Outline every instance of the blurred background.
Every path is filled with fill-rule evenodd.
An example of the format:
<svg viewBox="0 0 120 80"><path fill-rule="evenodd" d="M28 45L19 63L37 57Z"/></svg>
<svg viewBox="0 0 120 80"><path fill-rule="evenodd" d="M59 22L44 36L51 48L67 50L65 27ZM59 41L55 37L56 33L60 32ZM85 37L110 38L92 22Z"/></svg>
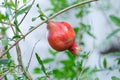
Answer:
<svg viewBox="0 0 120 80"><path fill-rule="evenodd" d="M120 80L120 9L119 11L120 5L120 0L99 0L91 3L88 3L69 10L59 15L53 19L51 20L54 21L65 21L70 23L74 29L76 33L76 42L82 49L83 50L78 53L81 54L77 57L73 56L69 51L58 52L52 49L49 44L47 40L47 31L46 24L42 25L27 36L22 40L19 43L22 55L22 59L25 66L27 66L31 55L33 53L31 60L31 62L29 68L30 74L32 74L33 80L47 80L46 77L42 71L41 67L36 58L35 52L36 53L42 58L40 59L42 59L47 72L50 76L52 80L76 80L78 76L82 77L78 80ZM40 17L37 17L40 15L39 8L35 5L39 5L39 6L43 13L49 17L59 11L67 7L80 2L84 1L86 0L35 0L34 4L33 5L23 21L19 27L23 35L29 31L35 26L43 21ZM1 49L4 47L2 39L7 38L13 38L14 34L11 28L9 28L10 25L5 24L5 22L9 22L14 23L14 18L13 20L14 14L14 0L3 0L1 1L0 2L0 29L1 31L0 36L1 42L0 40L0 45ZM21 10L25 8L33 3L32 0L18 0L18 4L17 8ZM18 64L16 50L14 46L10 51L11 58L15 64ZM22 11L17 17L19 23L24 16L26 12L25 9L23 13ZM13 78L11 73L6 77L10 77L11 75L10 80L15 80L15 76ZM3 15L6 16L6 13L9 18L9 20L4 20ZM0 74L3 74L2 70L3 66L7 66L0 64L1 71L0 69ZM14 43L8 39L8 43L11 45ZM3 33L3 26L7 30ZM16 76L23 77L23 75L18 75L16 72ZM8 5L4 3L9 3L9 5ZM17 80L23 80L21 79L16 79Z"/></svg>

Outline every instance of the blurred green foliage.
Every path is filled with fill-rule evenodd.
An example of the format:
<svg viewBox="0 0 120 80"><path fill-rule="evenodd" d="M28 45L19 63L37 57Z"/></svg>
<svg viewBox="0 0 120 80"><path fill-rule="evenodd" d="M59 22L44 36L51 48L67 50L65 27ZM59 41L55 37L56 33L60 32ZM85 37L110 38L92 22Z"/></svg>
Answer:
<svg viewBox="0 0 120 80"><path fill-rule="evenodd" d="M120 52L113 53L109 54L109 56L118 56L116 57L114 62L117 64L114 66L108 66L109 60L106 59L107 54L100 64L100 68L95 66L93 67L86 66L86 63L89 57L92 53L93 52L87 51L83 51L79 53L79 57L78 55L77 57L73 55L68 51L64 51L63 53L59 53L51 49L47 50L49 51L51 57L48 57L44 59L39 56L37 52L35 55L36 55L36 60L38 61L39 65L33 69L33 74L36 75L40 75L34 80L49 80L47 79L51 78L51 80L100 80L98 75L96 74L100 71L111 71L115 69L117 66L117 68L120 73ZM13 0L4 0L0 5L0 9L2 7L4 7L6 11L3 14L1 10L0 11L0 30L1 42L3 47L3 51L7 50L10 42L16 41L23 36L23 34L19 26L21 21L22 20L18 20L17 18L22 15L25 15L27 11L31 8L32 4L26 4L30 1L26 0L18 0L18 6L20 1L21 3L22 1L22 6L20 7L16 6L15 1ZM89 9L91 6L91 4L89 2L88 4L84 4L86 5L79 6L73 9L73 10L77 12L74 15L74 16L77 20L80 19L80 20L77 27L76 25L74 28L75 34L76 32L77 43L84 48L86 45L84 41L84 35L88 35L90 37L94 39L96 39L95 33L94 35L92 32L92 26L86 22L83 21L84 16L90 13ZM3 79L5 80L9 80L9 77L10 75L12 79L17 80L28 80L25 74L22 73L20 76L19 73L21 67L17 67L17 70L15 67L16 65L10 54L9 50L6 55L2 58L0 60L0 77L8 72L9 74L9 76L7 75L3 76ZM50 11L49 17L50 16L63 9L67 7L80 2L84 1L86 0L49 0L52 6L52 7L46 9L46 11ZM118 33L119 35L120 27L120 17L112 14L113 15L109 15L108 19L118 28L114 30L109 34L108 33L107 39L109 39L116 36ZM39 10L38 11L39 15L36 17L33 16L31 20L33 22L37 19L44 21L46 17L44 15L38 3L35 8ZM6 35L7 31L9 28L13 29L13 33L15 35L11 37L13 38L10 38ZM111 6L112 8L111 4L109 5L103 5L106 10L110 10ZM120 78L116 76L112 76L111 79L112 80L120 80ZM64 57L59 55L59 54L65 54L66 59L61 59ZM106 0L106 2L110 3L110 2ZM18 9L18 10L15 9L19 8ZM11 27L14 26L14 28ZM52 65L52 67L49 66ZM33 28L32 26L31 29Z"/></svg>

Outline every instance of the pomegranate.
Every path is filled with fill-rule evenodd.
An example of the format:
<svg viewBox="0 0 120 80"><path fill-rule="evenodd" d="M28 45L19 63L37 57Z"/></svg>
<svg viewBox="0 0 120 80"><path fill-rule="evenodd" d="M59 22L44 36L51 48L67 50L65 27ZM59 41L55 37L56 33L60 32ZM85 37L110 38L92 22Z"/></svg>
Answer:
<svg viewBox="0 0 120 80"><path fill-rule="evenodd" d="M50 21L47 23L48 35L48 41L51 47L57 51L60 51L69 50L72 54L77 55L78 55L78 52L76 51L81 50L81 48L75 44L75 33L73 29L70 24L69 24L66 22L56 22Z"/></svg>

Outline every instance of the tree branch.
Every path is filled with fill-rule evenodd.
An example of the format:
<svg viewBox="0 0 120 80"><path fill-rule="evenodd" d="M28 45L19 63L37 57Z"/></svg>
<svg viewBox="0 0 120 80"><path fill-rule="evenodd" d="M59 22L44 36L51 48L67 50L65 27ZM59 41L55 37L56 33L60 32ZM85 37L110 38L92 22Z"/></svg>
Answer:
<svg viewBox="0 0 120 80"><path fill-rule="evenodd" d="M27 15L33 5L35 1L36 0L33 0L32 4L29 9L25 14L22 19L18 25L20 25L23 21Z"/></svg>
<svg viewBox="0 0 120 80"><path fill-rule="evenodd" d="M23 36L19 39L11 46L8 48L10 49L8 49L4 52L2 56L0 56L1 59L2 57L3 56L11 49L18 43L28 35L33 31L35 30L41 25L47 22L48 20L44 20L44 21L40 23L37 25ZM89 3L94 1L98 1L96 0L87 0L89 1L84 1L77 4L75 4L64 9L58 12L49 18L49 20L52 19L64 12L78 6Z"/></svg>

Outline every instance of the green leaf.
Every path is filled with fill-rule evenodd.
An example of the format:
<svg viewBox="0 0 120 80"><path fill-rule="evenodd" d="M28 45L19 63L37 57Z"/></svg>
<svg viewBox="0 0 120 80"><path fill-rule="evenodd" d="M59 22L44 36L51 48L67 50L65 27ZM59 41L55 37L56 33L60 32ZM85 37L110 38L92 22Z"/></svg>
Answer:
<svg viewBox="0 0 120 80"><path fill-rule="evenodd" d="M6 20L7 19L4 15L0 13L0 23L2 20Z"/></svg>
<svg viewBox="0 0 120 80"><path fill-rule="evenodd" d="M0 27L0 28L2 35L4 35L7 29L6 27Z"/></svg>
<svg viewBox="0 0 120 80"><path fill-rule="evenodd" d="M120 18L116 16L112 15L109 16L112 21L113 22L118 26L120 27Z"/></svg>
<svg viewBox="0 0 120 80"><path fill-rule="evenodd" d="M98 76L96 79L95 77L95 80L99 80Z"/></svg>
<svg viewBox="0 0 120 80"><path fill-rule="evenodd" d="M50 49L49 50L49 51L52 56L56 56L58 52L54 51Z"/></svg>
<svg viewBox="0 0 120 80"><path fill-rule="evenodd" d="M72 54L71 53L71 52L66 50L65 53L67 53L67 55L69 59L74 61L75 60L75 56Z"/></svg>
<svg viewBox="0 0 120 80"><path fill-rule="evenodd" d="M35 26L30 26L29 30L32 30L34 27Z"/></svg>
<svg viewBox="0 0 120 80"><path fill-rule="evenodd" d="M7 64L11 61L9 59L0 59L0 64Z"/></svg>
<svg viewBox="0 0 120 80"><path fill-rule="evenodd" d="M21 33L21 30L19 29L18 22L19 21L15 20L14 23L16 30Z"/></svg>
<svg viewBox="0 0 120 80"><path fill-rule="evenodd" d="M40 8L39 4L37 4L36 7L39 8Z"/></svg>
<svg viewBox="0 0 120 80"><path fill-rule="evenodd" d="M83 10L80 10L76 15L77 18L82 17L84 13L83 14Z"/></svg>
<svg viewBox="0 0 120 80"><path fill-rule="evenodd" d="M44 15L42 15L40 14L39 16L41 20L45 20Z"/></svg>
<svg viewBox="0 0 120 80"><path fill-rule="evenodd" d="M84 52L80 54L80 57L84 59L88 58L88 55L91 53L89 52Z"/></svg>
<svg viewBox="0 0 120 80"><path fill-rule="evenodd" d="M43 63L46 64L51 62L55 60L52 58L47 58L43 60Z"/></svg>
<svg viewBox="0 0 120 80"><path fill-rule="evenodd" d="M37 77L37 79L35 80L47 80L47 77L45 76L40 76L42 77Z"/></svg>
<svg viewBox="0 0 120 80"><path fill-rule="evenodd" d="M70 66L72 67L73 66L75 66L75 65L74 61L70 60L64 60L60 61L63 65L71 67Z"/></svg>
<svg viewBox="0 0 120 80"><path fill-rule="evenodd" d="M115 59L117 60L117 64L120 65L120 58Z"/></svg>
<svg viewBox="0 0 120 80"><path fill-rule="evenodd" d="M33 17L32 20L32 22L36 20L38 17Z"/></svg>
<svg viewBox="0 0 120 80"><path fill-rule="evenodd" d="M37 53L35 53L37 61L38 61L41 66L41 68L45 75L47 75L43 62Z"/></svg>
<svg viewBox="0 0 120 80"><path fill-rule="evenodd" d="M53 71L53 75L58 78L61 78L61 75L63 75L62 71L58 69L54 69Z"/></svg>
<svg viewBox="0 0 120 80"><path fill-rule="evenodd" d="M107 62L106 58L104 58L103 63L104 68L107 68Z"/></svg>
<svg viewBox="0 0 120 80"><path fill-rule="evenodd" d="M8 46L8 38L4 38L3 40L2 38L2 43L5 47Z"/></svg>
<svg viewBox="0 0 120 80"><path fill-rule="evenodd" d="M46 20L44 18L45 16L40 7L38 3L36 6L38 8L39 16L38 17L42 20Z"/></svg>
<svg viewBox="0 0 120 80"><path fill-rule="evenodd" d="M78 33L80 28L79 27L75 27L74 30L76 34Z"/></svg>
<svg viewBox="0 0 120 80"><path fill-rule="evenodd" d="M50 1L53 6L56 6L56 2L55 4L56 1L54 0L50 0Z"/></svg>
<svg viewBox="0 0 120 80"><path fill-rule="evenodd" d="M111 79L114 80L120 80L120 78L116 77L117 76L112 76Z"/></svg>
<svg viewBox="0 0 120 80"><path fill-rule="evenodd" d="M89 31L87 31L87 34L95 39L96 37Z"/></svg>
<svg viewBox="0 0 120 80"><path fill-rule="evenodd" d="M108 39L115 35L116 34L120 31L120 28L119 28L115 30L108 35L107 38Z"/></svg>
<svg viewBox="0 0 120 80"><path fill-rule="evenodd" d="M16 17L24 13L30 9L32 5L31 3L30 5L29 5L22 9L16 12L16 13L14 17Z"/></svg>
<svg viewBox="0 0 120 80"><path fill-rule="evenodd" d="M34 72L32 73L37 74L41 73L41 69L37 67L35 69L34 67Z"/></svg>
<svg viewBox="0 0 120 80"><path fill-rule="evenodd" d="M16 39L21 38L21 36L17 34L15 34L12 38L12 39Z"/></svg>
<svg viewBox="0 0 120 80"><path fill-rule="evenodd" d="M27 1L28 0L23 0L23 3L26 3Z"/></svg>
<svg viewBox="0 0 120 80"><path fill-rule="evenodd" d="M15 9L16 6L15 5L13 1L14 0L10 0L10 4L9 2L10 7L11 7Z"/></svg>

